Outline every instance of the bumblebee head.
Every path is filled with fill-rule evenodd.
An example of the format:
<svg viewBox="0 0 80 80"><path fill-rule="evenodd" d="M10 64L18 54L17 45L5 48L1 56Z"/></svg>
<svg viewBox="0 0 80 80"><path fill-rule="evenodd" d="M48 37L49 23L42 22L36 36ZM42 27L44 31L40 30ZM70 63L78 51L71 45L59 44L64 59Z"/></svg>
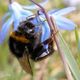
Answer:
<svg viewBox="0 0 80 80"><path fill-rule="evenodd" d="M29 21L24 21L22 22L21 22L18 28L18 32L19 32L25 35L33 33L32 34L34 33L34 29L35 25Z"/></svg>

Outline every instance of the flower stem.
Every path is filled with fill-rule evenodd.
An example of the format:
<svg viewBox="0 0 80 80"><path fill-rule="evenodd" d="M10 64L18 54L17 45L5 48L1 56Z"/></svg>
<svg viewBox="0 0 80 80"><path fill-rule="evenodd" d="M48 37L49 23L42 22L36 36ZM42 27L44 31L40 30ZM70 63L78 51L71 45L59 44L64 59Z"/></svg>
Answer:
<svg viewBox="0 0 80 80"><path fill-rule="evenodd" d="M50 19L44 8L33 0L29 0L38 6L44 14L50 27L52 31L52 27Z"/></svg>
<svg viewBox="0 0 80 80"><path fill-rule="evenodd" d="M60 54L64 67L66 74L68 80L74 80L72 76L71 72L67 63L66 59L62 50L60 47L60 44L58 39L55 35L54 33L54 39L56 43L58 50L58 51ZM52 23L55 28L57 27L55 23L54 22L53 18L51 16L50 18Z"/></svg>
<svg viewBox="0 0 80 80"><path fill-rule="evenodd" d="M56 26L56 25L53 20L52 17L49 16L46 12L44 8L33 0L29 0L38 6L44 14L49 25L51 29L52 31L53 29L53 39L55 40L58 50L58 51L60 54L64 67L66 74L68 80L73 80L73 78L70 70L64 55L63 51L61 50L59 41L55 34L54 28L55 30Z"/></svg>
<svg viewBox="0 0 80 80"><path fill-rule="evenodd" d="M11 4L13 1L14 0L9 0L9 4Z"/></svg>

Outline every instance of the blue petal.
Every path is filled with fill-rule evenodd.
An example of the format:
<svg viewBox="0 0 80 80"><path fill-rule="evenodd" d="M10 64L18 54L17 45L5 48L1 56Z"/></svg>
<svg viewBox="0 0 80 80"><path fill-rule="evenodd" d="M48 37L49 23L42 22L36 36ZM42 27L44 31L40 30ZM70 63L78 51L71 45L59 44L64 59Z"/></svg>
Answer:
<svg viewBox="0 0 80 80"><path fill-rule="evenodd" d="M12 18L14 19L14 24L13 22L14 27L14 31L18 29L20 22L24 21L25 19L26 21L26 15L20 15L19 19Z"/></svg>
<svg viewBox="0 0 80 80"><path fill-rule="evenodd" d="M53 12L53 14L51 10L51 15L65 15L71 12L76 10L76 8L74 7L68 7L63 9L62 9L58 11L55 11L55 13L53 9Z"/></svg>
<svg viewBox="0 0 80 80"><path fill-rule="evenodd" d="M42 15L37 17L36 17L30 21L35 25L36 29L35 30L37 33L39 30L38 31L39 28L37 27L42 27L42 29L41 42L42 42L49 38L51 33L50 30L50 28L47 22L48 21L45 21L41 20Z"/></svg>
<svg viewBox="0 0 80 80"><path fill-rule="evenodd" d="M14 30L17 30L19 24L22 19L21 20L22 15L20 14L14 13L16 14L13 14L14 26ZM19 13L19 12L18 11L18 13Z"/></svg>
<svg viewBox="0 0 80 80"><path fill-rule="evenodd" d="M48 14L52 14L51 15L55 13L61 9L54 9L49 11L48 10Z"/></svg>
<svg viewBox="0 0 80 80"><path fill-rule="evenodd" d="M15 2L11 2L13 3L9 5L9 10L14 12L14 9L18 9L16 10L20 11L22 10L22 7L19 3Z"/></svg>
<svg viewBox="0 0 80 80"><path fill-rule="evenodd" d="M76 26L76 24L70 20L62 16L54 15L52 15L55 20L56 23L59 29L68 30L74 30ZM39 16L41 17L45 20L46 20L45 16L43 14Z"/></svg>
<svg viewBox="0 0 80 80"><path fill-rule="evenodd" d="M37 16L30 21L35 25L40 25L42 22L39 17L40 16Z"/></svg>
<svg viewBox="0 0 80 80"><path fill-rule="evenodd" d="M30 5L28 6L23 6L24 9L30 9L31 10L39 8L37 5ZM43 2L39 3L40 5L44 7L44 5L50 0L43 0Z"/></svg>
<svg viewBox="0 0 80 80"><path fill-rule="evenodd" d="M11 18L7 20L7 23L6 21L2 27L0 34L0 44L3 42L8 33L10 26L11 25L13 21L12 16Z"/></svg>
<svg viewBox="0 0 80 80"><path fill-rule="evenodd" d="M31 15L27 14L29 15L26 15L27 13L28 12L21 14L16 20L14 16L14 30L18 30L17 29L20 23L21 22L25 20L26 20L27 17Z"/></svg>
<svg viewBox="0 0 80 80"><path fill-rule="evenodd" d="M50 33L50 28L47 22L44 22L42 25L42 29L41 42L42 42L46 40L50 37L51 31Z"/></svg>
<svg viewBox="0 0 80 80"><path fill-rule="evenodd" d="M34 14L30 11L28 10L24 10L24 8L21 12L22 15L26 15L26 17L33 15Z"/></svg>
<svg viewBox="0 0 80 80"><path fill-rule="evenodd" d="M19 20L21 16L20 12L19 12L16 8L13 13L14 19L15 20Z"/></svg>
<svg viewBox="0 0 80 80"><path fill-rule="evenodd" d="M2 23L4 23L6 19L10 16L10 12L7 12L2 18Z"/></svg>
<svg viewBox="0 0 80 80"><path fill-rule="evenodd" d="M50 28L46 20L42 25L42 31L41 38L41 42L42 42L50 38L51 33ZM47 44L43 46L45 47L44 48L48 49L48 44Z"/></svg>
<svg viewBox="0 0 80 80"><path fill-rule="evenodd" d="M14 17L14 20L19 20L21 16L20 10L21 12L22 8L17 2L13 2L13 3L9 5L9 9L11 13Z"/></svg>
<svg viewBox="0 0 80 80"><path fill-rule="evenodd" d="M74 30L76 26L72 21L64 17L60 16L54 16L54 18L56 22L57 26L59 29L68 30Z"/></svg>
<svg viewBox="0 0 80 80"><path fill-rule="evenodd" d="M21 14L19 18L20 19L15 19L14 17L14 30L17 30L20 23L21 22L25 20L27 20L25 19L29 16L25 15L28 13L23 13L25 14Z"/></svg>
<svg viewBox="0 0 80 80"><path fill-rule="evenodd" d="M20 22L21 21L18 20L14 21L14 25L13 23L14 27L14 31L17 30Z"/></svg>

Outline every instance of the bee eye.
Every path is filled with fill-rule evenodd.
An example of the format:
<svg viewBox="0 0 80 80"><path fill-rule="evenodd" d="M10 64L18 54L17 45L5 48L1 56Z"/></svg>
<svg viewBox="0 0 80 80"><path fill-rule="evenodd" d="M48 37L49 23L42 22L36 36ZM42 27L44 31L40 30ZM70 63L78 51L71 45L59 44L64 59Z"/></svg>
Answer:
<svg viewBox="0 0 80 80"><path fill-rule="evenodd" d="M19 31L26 34L26 33L30 33L34 31L33 30L35 26L34 24L29 21L25 21L21 22L18 28Z"/></svg>
<svg viewBox="0 0 80 80"><path fill-rule="evenodd" d="M35 25L33 23L29 22L26 23L27 27L29 27L31 29L35 27Z"/></svg>

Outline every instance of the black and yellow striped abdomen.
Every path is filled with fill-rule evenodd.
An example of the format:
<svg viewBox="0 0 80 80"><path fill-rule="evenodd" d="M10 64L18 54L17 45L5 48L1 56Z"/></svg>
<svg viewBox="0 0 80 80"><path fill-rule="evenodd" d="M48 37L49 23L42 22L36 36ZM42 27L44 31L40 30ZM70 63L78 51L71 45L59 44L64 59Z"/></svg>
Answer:
<svg viewBox="0 0 80 80"><path fill-rule="evenodd" d="M25 35L20 35L19 33L15 32L11 32L10 37L16 40L17 41L24 43L29 43L31 41L24 36Z"/></svg>
<svg viewBox="0 0 80 80"><path fill-rule="evenodd" d="M30 42L25 36L21 35L16 32L11 32L9 39L9 47L12 53L17 57L21 57L23 54L26 48L27 47L32 50L32 46Z"/></svg>

